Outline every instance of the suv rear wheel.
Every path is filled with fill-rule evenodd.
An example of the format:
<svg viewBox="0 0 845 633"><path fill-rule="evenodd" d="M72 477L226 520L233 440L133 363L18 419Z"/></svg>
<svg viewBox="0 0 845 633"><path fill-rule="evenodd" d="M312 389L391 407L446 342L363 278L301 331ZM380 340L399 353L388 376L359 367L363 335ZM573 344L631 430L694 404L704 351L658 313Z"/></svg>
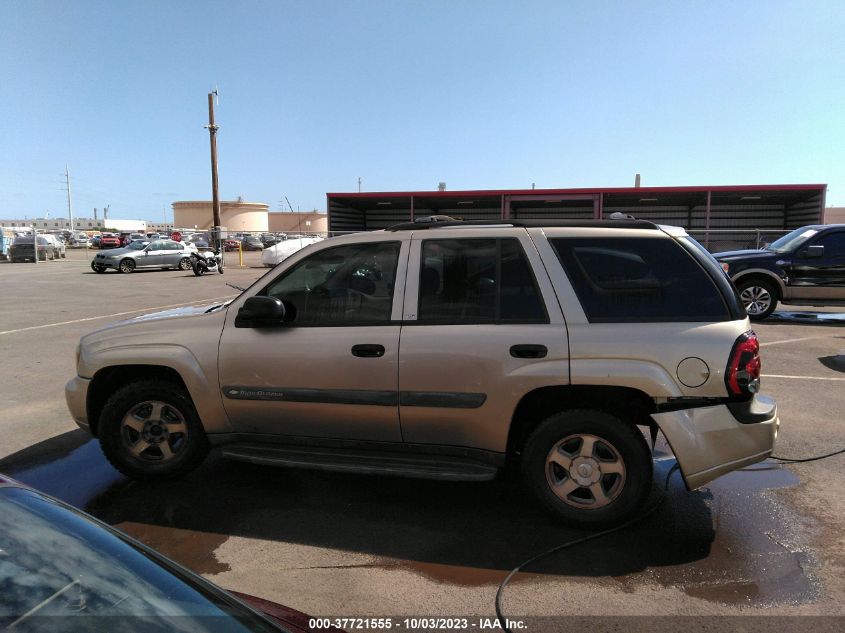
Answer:
<svg viewBox="0 0 845 633"><path fill-rule="evenodd" d="M764 279L751 277L746 279L740 279L736 285L742 302L750 319L755 320L762 320L769 316L775 309L779 300L779 292L773 283Z"/></svg>
<svg viewBox="0 0 845 633"><path fill-rule="evenodd" d="M553 415L542 422L529 437L522 454L521 465L524 481L540 502L557 517L574 526L597 529L619 524L633 517L644 505L651 490L653 469L650 451L641 433L634 427L608 413L592 410L570 410Z"/></svg>
<svg viewBox="0 0 845 633"><path fill-rule="evenodd" d="M98 434L102 450L111 464L122 473L134 479L165 479L183 475L201 463L209 449L208 441L192 402L183 389L171 383L162 381L143 381L129 384L120 389L106 402L99 421Z"/></svg>

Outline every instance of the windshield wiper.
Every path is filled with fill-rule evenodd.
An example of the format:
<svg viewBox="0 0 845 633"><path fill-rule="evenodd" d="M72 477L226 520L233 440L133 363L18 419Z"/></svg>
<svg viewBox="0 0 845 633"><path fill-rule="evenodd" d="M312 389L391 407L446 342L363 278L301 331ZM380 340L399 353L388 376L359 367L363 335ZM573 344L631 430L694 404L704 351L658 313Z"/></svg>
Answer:
<svg viewBox="0 0 845 633"><path fill-rule="evenodd" d="M245 288L240 287L231 283L226 282L226 285L231 287L242 292L245 291Z"/></svg>

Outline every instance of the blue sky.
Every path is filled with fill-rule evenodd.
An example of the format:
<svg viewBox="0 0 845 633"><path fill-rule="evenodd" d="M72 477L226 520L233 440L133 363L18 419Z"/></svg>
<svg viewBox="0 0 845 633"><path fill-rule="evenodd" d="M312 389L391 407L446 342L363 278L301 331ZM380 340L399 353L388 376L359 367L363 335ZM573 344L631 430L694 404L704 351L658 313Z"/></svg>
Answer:
<svg viewBox="0 0 845 633"><path fill-rule="evenodd" d="M69 163L77 217L109 204L112 216L158 220L173 199L210 199L206 93L217 83L221 197L268 202L275 211L285 195L295 208L324 210L326 191L356 191L359 175L365 190L429 190L446 180L449 189L628 186L639 171L645 185L829 183L828 203L845 207L845 2L716 2L599 2L389 1L87 2L0 1L0 216L67 214L61 174Z"/></svg>

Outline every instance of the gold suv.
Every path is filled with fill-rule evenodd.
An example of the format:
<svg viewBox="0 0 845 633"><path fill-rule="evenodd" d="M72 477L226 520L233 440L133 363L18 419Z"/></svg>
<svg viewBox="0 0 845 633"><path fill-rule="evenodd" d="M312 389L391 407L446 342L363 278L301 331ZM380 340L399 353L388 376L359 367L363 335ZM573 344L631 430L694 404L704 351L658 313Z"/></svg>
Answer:
<svg viewBox="0 0 845 633"><path fill-rule="evenodd" d="M67 401L75 421L98 438L107 457L121 472L138 479L172 478L194 468L214 446L226 457L260 464L463 481L492 479L508 461L518 462L527 488L552 512L568 522L589 527L608 526L630 518L644 504L652 486L651 440L662 431L678 460L686 485L692 490L725 473L766 458L771 453L779 424L775 401L760 395L760 350L736 291L716 261L683 230L634 220L503 223L433 220L330 239L297 252L227 304L166 311L117 323L81 338L76 375L66 386Z"/></svg>

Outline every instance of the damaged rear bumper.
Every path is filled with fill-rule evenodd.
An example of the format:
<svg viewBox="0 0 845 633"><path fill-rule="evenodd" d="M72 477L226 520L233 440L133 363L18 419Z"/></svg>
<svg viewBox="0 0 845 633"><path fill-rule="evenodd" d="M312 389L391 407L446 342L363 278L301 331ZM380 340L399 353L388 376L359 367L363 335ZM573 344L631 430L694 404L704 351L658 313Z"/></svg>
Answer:
<svg viewBox="0 0 845 633"><path fill-rule="evenodd" d="M653 418L666 438L676 457L688 489L693 490L724 474L765 459L772 453L779 428L776 402L770 398L758 395L746 404L724 404L652 414Z"/></svg>

